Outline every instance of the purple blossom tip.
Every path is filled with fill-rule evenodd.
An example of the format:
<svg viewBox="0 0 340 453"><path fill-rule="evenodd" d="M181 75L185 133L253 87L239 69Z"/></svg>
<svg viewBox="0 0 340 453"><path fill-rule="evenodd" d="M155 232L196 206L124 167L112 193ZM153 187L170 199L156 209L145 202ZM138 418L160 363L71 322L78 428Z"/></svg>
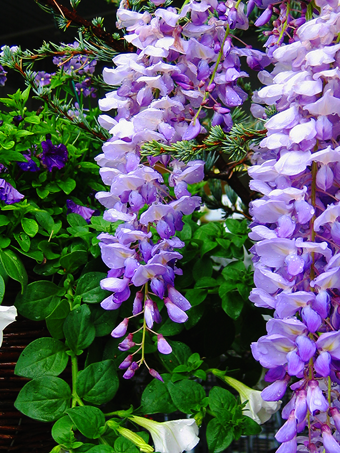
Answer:
<svg viewBox="0 0 340 453"><path fill-rule="evenodd" d="M95 212L96 211L92 209L75 203L71 200L69 198L66 202L67 209L67 213L75 213L80 215L89 223L92 216Z"/></svg>
<svg viewBox="0 0 340 453"><path fill-rule="evenodd" d="M150 375L162 382L164 383L164 381L160 374L155 370L153 369L149 369L149 371Z"/></svg>
<svg viewBox="0 0 340 453"><path fill-rule="evenodd" d="M119 338L125 335L127 330L129 320L127 319L129 318L125 318L111 333L111 336L115 338Z"/></svg>
<svg viewBox="0 0 340 453"><path fill-rule="evenodd" d="M24 195L20 194L12 185L3 179L0 179L0 199L6 203L4 204L11 204L16 203L20 201L24 198Z"/></svg>

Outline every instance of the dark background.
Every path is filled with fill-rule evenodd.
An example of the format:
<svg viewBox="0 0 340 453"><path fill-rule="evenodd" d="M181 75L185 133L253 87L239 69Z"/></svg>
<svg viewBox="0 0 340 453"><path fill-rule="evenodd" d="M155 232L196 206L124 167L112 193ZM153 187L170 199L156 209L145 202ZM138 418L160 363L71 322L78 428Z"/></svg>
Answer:
<svg viewBox="0 0 340 453"><path fill-rule="evenodd" d="M70 26L66 32L59 29L52 14L49 14L42 10L38 4L33 0L0 0L1 13L0 40L0 46L7 45L11 46L16 45L20 46L23 50L27 49L31 50L39 48L44 41L50 41L56 43L73 43L75 36L77 36L77 27ZM114 3L109 4L104 0L82 0L77 9L78 14L87 20L91 20L95 17L105 17L104 25L107 32L114 33L116 30L115 26L116 18L116 7ZM12 71L7 77L7 81L5 87L0 87L0 97L4 96L15 91L19 88L25 88L25 84L21 75ZM44 70L48 72L54 72L56 68L52 63L52 58L41 61L35 66L35 70ZM72 9L69 0L58 0L58 3L63 5L69 9Z"/></svg>

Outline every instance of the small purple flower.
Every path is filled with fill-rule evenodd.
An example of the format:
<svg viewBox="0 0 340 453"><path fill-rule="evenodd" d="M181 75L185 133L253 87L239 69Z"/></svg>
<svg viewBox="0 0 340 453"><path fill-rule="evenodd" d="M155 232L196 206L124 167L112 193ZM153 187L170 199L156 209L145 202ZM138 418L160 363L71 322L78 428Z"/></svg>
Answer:
<svg viewBox="0 0 340 453"><path fill-rule="evenodd" d="M6 203L7 204L12 204L21 201L24 197L24 195L20 194L12 185L3 179L0 179L0 199Z"/></svg>
<svg viewBox="0 0 340 453"><path fill-rule="evenodd" d="M75 213L80 215L89 223L92 216L95 212L96 211L92 209L75 203L71 200L69 198L66 202L67 209L67 213Z"/></svg>
<svg viewBox="0 0 340 453"><path fill-rule="evenodd" d="M7 76L6 78L7 72L3 70L5 69L0 65L0 86L4 86L6 81L7 81Z"/></svg>
<svg viewBox="0 0 340 453"><path fill-rule="evenodd" d="M53 168L62 169L65 165L68 158L68 154L66 146L64 144L60 144L56 146L52 144L51 139L46 139L46 141L41 142L42 147L43 151L41 155L41 161L43 166L47 168L50 173Z"/></svg>
<svg viewBox="0 0 340 453"><path fill-rule="evenodd" d="M27 153L23 153L23 157L25 157L27 161L28 162L17 162L18 165L21 170L25 171L36 172L40 170L35 161L32 159L30 154L29 151Z"/></svg>
<svg viewBox="0 0 340 453"><path fill-rule="evenodd" d="M21 122L23 121L23 117L21 115L17 115L13 117L13 124L14 122L15 126L18 126L20 123Z"/></svg>
<svg viewBox="0 0 340 453"><path fill-rule="evenodd" d="M51 78L52 74L47 73L43 71L40 71L36 74L35 79L34 79L38 86L42 87L50 84L51 82Z"/></svg>

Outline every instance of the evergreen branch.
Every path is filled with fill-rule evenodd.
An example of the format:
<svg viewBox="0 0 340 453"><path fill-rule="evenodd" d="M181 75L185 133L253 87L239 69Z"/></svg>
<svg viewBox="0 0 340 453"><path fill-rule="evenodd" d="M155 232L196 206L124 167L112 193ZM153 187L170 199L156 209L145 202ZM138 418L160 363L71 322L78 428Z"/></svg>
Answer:
<svg viewBox="0 0 340 453"><path fill-rule="evenodd" d="M267 130L258 130L254 128L245 126L241 124L235 124L229 133L225 133L220 126L216 126L211 129L207 138L203 140L202 144L198 144L196 140L186 141L180 141L171 145L167 145L154 141L143 144L141 150L141 155L145 157L150 156L158 156L164 154L171 154L173 157L186 163L191 160L198 159L203 157L203 152L207 154L227 155L228 161L240 162L246 157L250 149L250 144L256 143L263 138Z"/></svg>
<svg viewBox="0 0 340 453"><path fill-rule="evenodd" d="M110 33L106 32L104 28L85 19L78 15L75 9L71 10L57 2L57 0L35 0L36 3L44 9L44 10L57 15L57 17L62 17L59 20L62 28L68 28L71 24L79 27L83 27L91 32L95 36L108 45L117 52L126 52L133 51L133 47L126 44L125 40L122 38L118 40Z"/></svg>

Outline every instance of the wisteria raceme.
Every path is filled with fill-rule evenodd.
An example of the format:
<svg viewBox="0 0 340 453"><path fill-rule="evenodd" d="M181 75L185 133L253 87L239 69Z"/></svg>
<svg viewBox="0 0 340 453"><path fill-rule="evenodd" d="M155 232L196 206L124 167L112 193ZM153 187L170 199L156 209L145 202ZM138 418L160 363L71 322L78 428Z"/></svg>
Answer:
<svg viewBox="0 0 340 453"><path fill-rule="evenodd" d="M339 78L340 46L337 42L340 29L340 8L337 1L316 0L316 5L321 9L319 14L299 27L289 44L278 47L273 53L275 68L271 73L262 72L259 77L268 84L255 95L256 102L276 107L277 112L265 122L268 133L254 153L254 165L249 170L252 179L251 188L263 194L262 198L254 201L251 206L253 221L250 237L258 242L253 246L255 288L249 297L256 306L275 309L274 318L267 322L267 334L251 345L253 356L268 370L265 380L271 384L261 393L266 401L276 401L282 398L292 378L296 380L291 386L294 395L281 413L286 422L276 435L276 439L282 443L277 452L320 452L334 453L340 451L339 396L340 372L340 317L339 313L340 289L340 146L338 146L340 117L340 85ZM304 437L303 432L307 427L309 435ZM260 112L260 106L254 110Z"/></svg>
<svg viewBox="0 0 340 453"><path fill-rule="evenodd" d="M263 53L250 48L236 49L228 32L234 28L246 29L248 25L244 4L237 2L220 3L215 0L200 2L192 0L180 10L171 7L156 9L155 13L130 11L121 7L117 10L118 27L127 29L125 40L137 48L136 54L120 54L113 59L114 68L105 68L103 74L105 83L117 87L98 102L102 111L116 110L115 118L105 114L99 116L99 123L113 135L103 146L103 152L96 159L101 168L100 172L104 183L110 187L110 192L97 192L97 198L107 209L103 217L110 222L121 221L114 236L106 233L99 236L103 262L111 269L100 285L113 293L101 303L103 308L111 310L119 308L131 295L131 286L138 289L134 302L132 316L144 315L143 332L152 330L154 323L161 323L161 316L153 295L163 300L169 317L173 322L184 323L188 317L189 301L175 289L175 274L181 274L175 263L183 257L176 249L185 246L174 234L183 228L182 216L192 214L200 205L200 197L191 195L188 185L200 182L204 177L204 162L199 160L185 164L164 155L141 162L140 149L143 143L153 140L166 144L192 139L207 131L202 124L208 110L212 111L212 125L219 125L228 132L233 124L229 109L242 104L248 95L237 85L237 79L248 75L240 69L240 56L250 57L251 65L263 69L271 60ZM124 377L131 378L139 365L145 363L143 342L139 345L143 356L137 363L130 358L122 363L123 368L129 364ZM171 348L162 336L158 334L158 351L166 354L171 352ZM116 337L124 336L128 329L128 318L111 333ZM136 346L131 333L119 344L122 351ZM171 197L163 178L167 172L169 186L174 188L175 198ZM152 237L151 227L155 228L160 239L156 242ZM150 371L153 376L159 378L158 372Z"/></svg>

